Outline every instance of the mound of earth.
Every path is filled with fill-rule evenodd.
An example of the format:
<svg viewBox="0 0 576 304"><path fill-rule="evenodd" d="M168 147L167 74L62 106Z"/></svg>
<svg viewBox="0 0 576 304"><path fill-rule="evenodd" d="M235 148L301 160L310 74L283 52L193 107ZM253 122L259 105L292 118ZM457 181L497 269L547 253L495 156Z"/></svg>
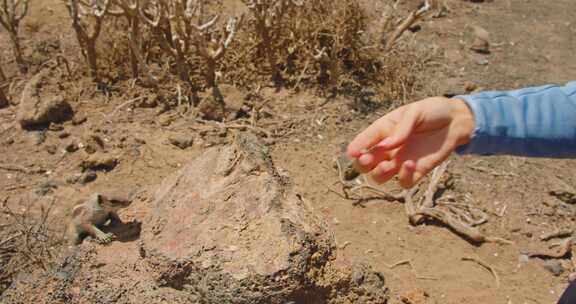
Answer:
<svg viewBox="0 0 576 304"><path fill-rule="evenodd" d="M231 145L208 150L162 183L157 190L154 200L142 203L141 208L151 210L142 222L142 229L138 241L122 240L103 246L86 242L65 256L56 269L20 277L3 295L2 303L265 303L386 303L387 295L383 276L365 267L344 267L337 261L334 242L326 224L302 196L296 192L288 177L275 168L266 148L254 137L240 134Z"/></svg>

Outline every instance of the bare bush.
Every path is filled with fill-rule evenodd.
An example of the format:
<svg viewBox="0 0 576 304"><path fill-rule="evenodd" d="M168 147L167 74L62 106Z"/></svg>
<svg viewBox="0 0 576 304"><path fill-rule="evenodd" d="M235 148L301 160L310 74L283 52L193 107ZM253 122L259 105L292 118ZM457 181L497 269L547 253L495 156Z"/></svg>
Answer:
<svg viewBox="0 0 576 304"><path fill-rule="evenodd" d="M281 85L282 80L282 76L278 67L279 63L277 60L279 48L278 47L278 41L285 32L283 27L291 14L297 7L301 7L304 1L290 0L242 0L249 9L254 19L254 24L253 29L261 41L258 45L259 52L266 57L270 70L272 80L277 85Z"/></svg>
<svg viewBox="0 0 576 304"><path fill-rule="evenodd" d="M53 229L59 226L52 215L52 208L54 205L54 200L46 206L41 205L39 214L33 213L32 202L24 204L21 200L18 205L23 207L21 212L15 211L8 206L8 198L5 198L1 204L0 212L3 216L0 226L0 292L7 288L18 273L30 272L35 269L39 269L47 270L52 264L55 259L58 248L62 243L61 231Z"/></svg>
<svg viewBox="0 0 576 304"><path fill-rule="evenodd" d="M110 0L67 0L67 6L69 14L72 19L72 26L76 34L82 53L89 65L91 75L94 80L99 82L98 68L97 61L96 43L101 31L103 21L106 15L110 4Z"/></svg>
<svg viewBox="0 0 576 304"><path fill-rule="evenodd" d="M23 59L21 47L18 35L20 22L27 15L29 4L29 0L4 0L0 2L0 25L8 32L16 62L18 65L21 72L25 72L26 70L24 59Z"/></svg>
<svg viewBox="0 0 576 304"><path fill-rule="evenodd" d="M233 17L231 17L223 30L219 33L211 31L210 30L214 23L208 23L202 26L196 28L198 32L197 32L195 40L196 49L199 55L206 61L207 69L205 77L207 86L210 88L216 87L216 64L224 55L236 33L238 25L241 20Z"/></svg>

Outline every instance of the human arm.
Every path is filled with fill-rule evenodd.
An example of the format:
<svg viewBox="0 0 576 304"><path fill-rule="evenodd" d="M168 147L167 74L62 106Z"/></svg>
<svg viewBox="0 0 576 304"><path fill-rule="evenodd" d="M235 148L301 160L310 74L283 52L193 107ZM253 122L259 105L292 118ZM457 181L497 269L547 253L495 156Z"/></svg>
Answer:
<svg viewBox="0 0 576 304"><path fill-rule="evenodd" d="M455 150L461 154L505 154L529 156L565 157L576 156L576 82L563 86L546 86L506 92L486 92L449 99L440 97L430 98L401 107L382 117L358 135L348 146L348 156L355 160L356 168L363 173L370 173L374 181L382 183L398 174L401 187L409 188L436 166L446 159Z"/></svg>
<svg viewBox="0 0 576 304"><path fill-rule="evenodd" d="M496 155L501 154L534 157L567 158L576 157L576 81L563 86L550 85L511 91L491 91L456 97L465 101L472 110L475 120L475 129L468 144L457 148L456 153L463 154Z"/></svg>

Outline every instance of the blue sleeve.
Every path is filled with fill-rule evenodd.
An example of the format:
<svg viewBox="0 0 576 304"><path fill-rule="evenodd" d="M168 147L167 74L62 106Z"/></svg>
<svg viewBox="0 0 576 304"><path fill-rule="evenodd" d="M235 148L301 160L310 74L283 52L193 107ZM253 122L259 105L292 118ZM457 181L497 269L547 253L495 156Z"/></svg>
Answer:
<svg viewBox="0 0 576 304"><path fill-rule="evenodd" d="M564 86L552 85L535 87L512 91L490 91L469 95L454 97L464 100L473 112L475 119L475 130L470 142L457 148L456 153L461 154L498 155L503 154L521 156L559 158L571 158L576 157L576 82L571 82Z"/></svg>

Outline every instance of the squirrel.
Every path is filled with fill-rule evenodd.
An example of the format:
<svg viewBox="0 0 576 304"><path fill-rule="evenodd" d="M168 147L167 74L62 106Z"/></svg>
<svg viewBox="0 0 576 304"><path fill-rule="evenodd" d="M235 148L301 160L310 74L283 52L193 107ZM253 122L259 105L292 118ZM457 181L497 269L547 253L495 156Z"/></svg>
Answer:
<svg viewBox="0 0 576 304"><path fill-rule="evenodd" d="M110 220L110 224L123 223L116 212L121 209L128 207L131 203L131 199L119 196L102 194L103 193L94 193L89 199L78 205L73 208L70 222L67 229L68 242L72 245L76 245L80 244L84 236L88 235L95 239L98 243L106 244L112 241L116 237L111 233L105 233L98 228Z"/></svg>

